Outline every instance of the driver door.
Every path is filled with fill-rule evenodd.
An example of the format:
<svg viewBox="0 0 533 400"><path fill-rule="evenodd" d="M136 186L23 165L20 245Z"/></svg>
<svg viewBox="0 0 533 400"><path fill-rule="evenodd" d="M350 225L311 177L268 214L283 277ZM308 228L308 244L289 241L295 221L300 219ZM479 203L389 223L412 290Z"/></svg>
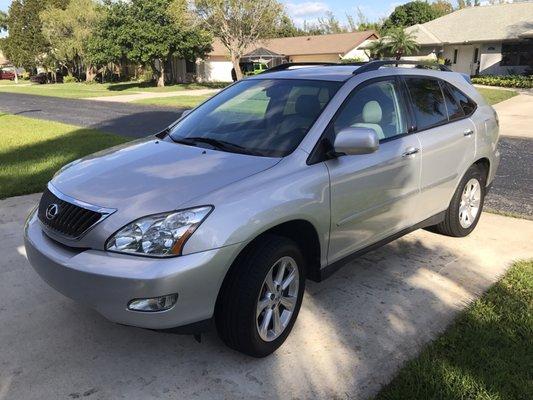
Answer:
<svg viewBox="0 0 533 400"><path fill-rule="evenodd" d="M352 253L389 236L413 224L414 210L419 193L419 186L421 162L420 143L417 134L407 134L407 114L402 90L398 80L392 76L369 81L355 88L328 127L330 138L334 136L343 129L349 127L362 127L374 129L380 139L379 149L372 154L342 156L326 161L330 176L331 198L331 220L328 262L332 263Z"/></svg>

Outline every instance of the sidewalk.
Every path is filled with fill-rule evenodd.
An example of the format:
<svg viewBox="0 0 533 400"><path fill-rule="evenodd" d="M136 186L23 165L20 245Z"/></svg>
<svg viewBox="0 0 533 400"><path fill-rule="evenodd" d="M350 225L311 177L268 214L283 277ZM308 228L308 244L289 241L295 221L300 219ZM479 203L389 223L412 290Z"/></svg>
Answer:
<svg viewBox="0 0 533 400"><path fill-rule="evenodd" d="M0 399L27 399L69 398L146 400L164 398L184 398L216 399L337 398L364 399L374 395L382 385L387 384L405 361L417 355L424 345L435 338L472 299L479 296L502 275L514 260L533 257L533 222L484 213L476 230L468 238L451 238L424 231L417 231L351 263L322 283L308 282L301 313L293 331L284 345L272 356L262 359L249 358L226 348L213 332L204 336L199 344L191 337L139 329L110 323L93 311L83 307L55 292L40 279L26 261L22 238L24 217L40 196L36 194L0 200L0 291L2 298L0 309Z"/></svg>
<svg viewBox="0 0 533 400"><path fill-rule="evenodd" d="M97 101L116 102L123 103L128 102L132 102L138 100L157 98L162 98L180 96L195 96L212 95L218 92L220 89L198 89L192 90L186 90L167 92L136 92L131 94L111 96L96 97L92 97L83 99L84 100Z"/></svg>
<svg viewBox="0 0 533 400"><path fill-rule="evenodd" d="M533 139L533 94L525 94L526 92L523 93L504 101L494 105L494 108L498 114L500 125L500 134L504 136L520 137L523 138Z"/></svg>

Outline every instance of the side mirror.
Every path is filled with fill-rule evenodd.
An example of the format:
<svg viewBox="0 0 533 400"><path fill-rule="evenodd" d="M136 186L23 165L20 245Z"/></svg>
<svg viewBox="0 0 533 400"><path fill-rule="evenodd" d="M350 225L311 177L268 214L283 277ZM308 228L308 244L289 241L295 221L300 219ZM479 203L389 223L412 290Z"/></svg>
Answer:
<svg viewBox="0 0 533 400"><path fill-rule="evenodd" d="M357 155L373 153L379 148L379 139L375 130L370 128L356 127L350 127L342 130L337 134L334 143L334 150L337 155Z"/></svg>

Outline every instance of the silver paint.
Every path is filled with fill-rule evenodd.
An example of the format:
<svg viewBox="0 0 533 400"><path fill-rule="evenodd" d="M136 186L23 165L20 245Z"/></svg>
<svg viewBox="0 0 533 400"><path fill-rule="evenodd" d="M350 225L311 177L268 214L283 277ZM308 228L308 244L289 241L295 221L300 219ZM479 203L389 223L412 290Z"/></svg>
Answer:
<svg viewBox="0 0 533 400"><path fill-rule="evenodd" d="M405 68L386 68L353 76L353 66L304 68L255 76L247 79L315 79L345 81L295 151L284 158L265 158L186 146L151 137L116 147L85 158L61 171L50 182L56 190L74 200L117 210L76 241L54 236L52 241L44 232L34 212L30 215L25 230L26 250L31 263L44 280L59 291L96 309L109 319L120 323L152 328L164 328L182 325L210 318L223 280L231 264L246 245L260 234L284 222L303 220L315 228L320 244L320 265L324 267L351 253L446 209L460 180L470 165L484 157L491 163L487 184L493 180L500 156L497 146L498 128L495 112L465 79L457 73ZM374 153L343 156L308 166L308 158L331 119L354 88L371 78L413 74L440 78L458 87L478 104L476 112L469 118L381 143ZM163 259L109 253L104 251L104 243L113 233L135 219L148 215L191 207L211 204L215 209L185 244L182 257ZM126 310L130 299L160 296L177 292L180 298L171 310L153 313L142 313ZM473 134L465 136L465 130L472 130Z"/></svg>

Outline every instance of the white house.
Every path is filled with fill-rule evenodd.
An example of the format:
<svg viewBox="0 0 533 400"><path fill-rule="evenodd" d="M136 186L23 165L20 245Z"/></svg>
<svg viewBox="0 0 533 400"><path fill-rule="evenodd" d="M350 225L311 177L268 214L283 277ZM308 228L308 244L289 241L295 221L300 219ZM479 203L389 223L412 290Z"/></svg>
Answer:
<svg viewBox="0 0 533 400"><path fill-rule="evenodd" d="M455 71L472 75L483 74L490 74L499 75L523 73L527 70L533 70L533 2L516 3L465 8L423 24L418 24L410 27L405 30L414 34L421 48L416 58L435 58L440 55L451 62L451 68Z"/></svg>
<svg viewBox="0 0 533 400"><path fill-rule="evenodd" d="M309 61L324 62L338 62L344 58L357 58L368 61L368 57L363 48L369 42L375 40L380 36L374 31L359 32L325 35L290 37L286 38L266 39L251 47L241 61L261 60L271 67L286 62L305 62ZM177 76L180 81L185 79L184 73L194 74L201 81L232 81L231 71L233 67L227 50L218 39L213 42L213 49L205 60L200 60L196 64L183 61Z"/></svg>

